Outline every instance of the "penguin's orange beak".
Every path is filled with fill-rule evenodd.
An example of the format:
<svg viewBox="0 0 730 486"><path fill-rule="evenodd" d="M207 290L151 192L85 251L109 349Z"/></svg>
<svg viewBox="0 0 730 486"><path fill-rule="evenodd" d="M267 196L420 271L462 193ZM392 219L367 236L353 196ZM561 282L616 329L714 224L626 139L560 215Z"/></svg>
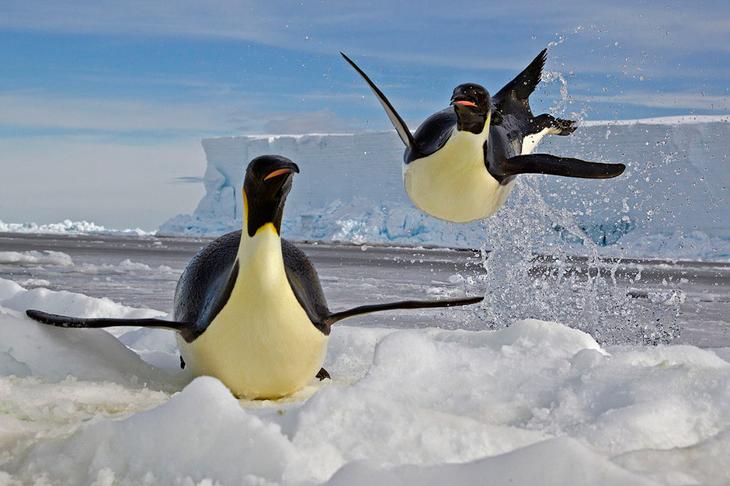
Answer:
<svg viewBox="0 0 730 486"><path fill-rule="evenodd" d="M264 177L264 181L286 174L292 173L292 169L288 168L282 168L273 171Z"/></svg>
<svg viewBox="0 0 730 486"><path fill-rule="evenodd" d="M457 100L459 101L454 101L453 104L457 104L459 105L471 107L475 107L476 109L477 105L476 104L470 101L466 100Z"/></svg>

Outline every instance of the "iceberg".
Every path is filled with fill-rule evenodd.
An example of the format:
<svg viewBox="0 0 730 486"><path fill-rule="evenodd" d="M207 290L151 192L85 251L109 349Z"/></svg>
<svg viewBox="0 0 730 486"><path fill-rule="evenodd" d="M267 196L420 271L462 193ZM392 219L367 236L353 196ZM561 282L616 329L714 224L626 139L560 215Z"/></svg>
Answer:
<svg viewBox="0 0 730 486"><path fill-rule="evenodd" d="M260 135L203 139L202 144L208 161L203 181L206 193L192 215L177 215L160 226L160 234L189 235L217 235L241 227L241 187L246 164L257 155L276 153L295 160L302 170L291 193L282 230L291 239L479 248L490 243L490 227L496 224L520 227L532 221L535 208L544 216L538 224L550 230L540 236L565 241L579 248L586 245L608 247L608 253L646 257L710 259L730 259L730 222L725 214L728 206L730 117L695 116L609 122L586 122L571 137L546 137L537 150L598 161L623 162L629 167L621 178L603 181L572 179L536 175L522 176L506 207L488 221L461 225L438 220L421 213L408 199L402 187L402 145L395 132L374 132L354 134Z"/></svg>

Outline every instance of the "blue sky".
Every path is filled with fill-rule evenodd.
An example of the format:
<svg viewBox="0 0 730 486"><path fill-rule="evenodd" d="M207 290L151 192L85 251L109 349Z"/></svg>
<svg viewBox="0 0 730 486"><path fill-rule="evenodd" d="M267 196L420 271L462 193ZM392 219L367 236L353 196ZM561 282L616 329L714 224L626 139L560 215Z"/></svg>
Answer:
<svg viewBox="0 0 730 486"><path fill-rule="evenodd" d="M349 53L377 82L414 129L422 118L446 105L454 85L468 81L479 82L494 93L546 46L550 47L547 80L532 99L534 109L591 120L695 114L728 114L730 108L730 5L725 1L686 2L672 1L459 2L323 1L293 3L234 1L0 1L0 165L13 168L17 181L0 183L0 191L13 196L0 198L0 220L48 222L63 217L94 219L114 225L134 223L133 214L102 205L85 206L77 192L111 184L140 184L129 172L157 171L155 181L169 185L169 199L155 207L160 213L143 217L147 228L163 218L162 211L190 212L200 189L175 183L178 177L202 175L204 163L198 144L201 137L255 133L343 132L390 129L387 119L363 83L339 57L339 49ZM38 171L53 180L65 177L57 205L37 202ZM98 175L96 181L68 176L70 169Z"/></svg>

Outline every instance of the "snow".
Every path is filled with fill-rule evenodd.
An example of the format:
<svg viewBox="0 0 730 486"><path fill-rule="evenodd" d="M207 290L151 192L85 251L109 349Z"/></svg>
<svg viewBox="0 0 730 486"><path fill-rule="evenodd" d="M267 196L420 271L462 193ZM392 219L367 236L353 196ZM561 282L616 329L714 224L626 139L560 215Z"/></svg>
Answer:
<svg viewBox="0 0 730 486"><path fill-rule="evenodd" d="M335 485L371 485L376 484L386 486L463 484L518 485L522 484L559 485L569 484L584 485L596 484L607 485L647 485L655 483L623 470L579 442L568 438L557 438L537 443L499 456L487 458L461 465L453 464L425 467L406 465L387 470L377 469L370 464L356 463L345 466L334 475L328 484Z"/></svg>
<svg viewBox="0 0 730 486"><path fill-rule="evenodd" d="M46 287L50 286L50 281L43 279L36 279L30 278L19 282L20 285L24 287Z"/></svg>
<svg viewBox="0 0 730 486"><path fill-rule="evenodd" d="M26 251L22 252L6 251L0 252L0 264L26 264L31 265L40 264L44 264L60 266L72 266L74 263L69 255L58 251L46 251L41 252L35 251Z"/></svg>
<svg viewBox="0 0 730 486"><path fill-rule="evenodd" d="M177 271L168 266L160 265L154 268L146 264L140 262L136 262L129 259L125 259L118 264L95 264L85 263L80 266L77 266L76 270L85 274L115 274L134 273L138 274L143 273L181 273L181 271Z"/></svg>
<svg viewBox="0 0 730 486"><path fill-rule="evenodd" d="M0 305L11 310L22 312L29 308L35 308L48 312L60 314L96 317L125 318L139 318L158 317L164 313L148 309L139 309L120 305L106 298L94 298L82 294L63 291L54 291L43 288L35 288L28 291L14 282L0 278Z"/></svg>
<svg viewBox="0 0 730 486"><path fill-rule="evenodd" d="M412 206L403 189L401 172L403 148L395 132L230 137L202 140L208 163L203 182L207 192L192 215L179 215L160 226L161 234L214 235L239 228L241 211L240 188L246 164L255 156L274 152L292 158L301 168L288 202L283 224L285 234L294 239L467 247L490 246L495 226L523 227L536 208L543 214L539 225L550 230L538 236L540 247L559 239L573 246L576 253L586 254L586 247L599 246L604 256L730 260L730 227L725 213L729 203L730 172L728 165L730 125L728 117L707 117L697 116L609 122L586 122L571 137L546 137L537 151L575 156L591 160L627 163L627 172L619 178L601 182L541 176L522 176L506 207L487 222L461 225L442 222L425 215Z"/></svg>
<svg viewBox="0 0 730 486"><path fill-rule="evenodd" d="M86 316L147 317L162 315L152 309L137 309L79 294L26 288L0 278L0 472L0 483L139 484L248 484L485 484L593 484L723 484L730 481L726 460L730 447L730 364L725 353L683 345L601 347L587 333L553 322L525 319L501 330L383 329L337 325L332 331L326 365L334 380L313 383L294 396L280 401L239 401L214 377L191 379L171 364L178 358L170 331L113 328L119 339L104 330L57 329L35 323L21 313L27 307ZM162 369L149 362L164 362Z"/></svg>
<svg viewBox="0 0 730 486"><path fill-rule="evenodd" d="M8 232L19 233L39 233L62 234L113 234L117 235L121 234L141 236L154 234L156 232L151 232L145 231L139 228L129 229L111 229L95 223L86 221L72 221L67 219L59 223L39 224L33 222L23 223L7 223L0 220L0 233Z"/></svg>
<svg viewBox="0 0 730 486"><path fill-rule="evenodd" d="M46 326L28 325L28 320L24 315L25 309L38 309L52 313L93 317L136 318L158 317L164 313L148 309L140 309L124 306L105 298L94 298L81 294L64 291L57 292L42 288L27 290L12 281L0 279L0 315L2 319L3 335L0 352L6 362L14 363L15 368L21 366L27 375L40 376L55 380L61 380L70 375L80 379L117 381L127 384L140 380L159 381L159 372L145 364L137 355L131 352L109 333L102 330L85 330L68 334L64 329Z"/></svg>

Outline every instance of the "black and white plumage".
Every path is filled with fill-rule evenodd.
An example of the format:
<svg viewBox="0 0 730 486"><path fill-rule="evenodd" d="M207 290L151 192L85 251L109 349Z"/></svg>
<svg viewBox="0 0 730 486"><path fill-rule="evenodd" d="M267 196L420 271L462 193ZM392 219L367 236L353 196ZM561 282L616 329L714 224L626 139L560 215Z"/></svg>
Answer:
<svg viewBox="0 0 730 486"><path fill-rule="evenodd" d="M483 297L430 301L406 301L362 306L340 312L330 312L314 266L305 254L292 243L279 236L285 200L291 188L293 174L299 172L297 165L281 156L263 156L255 159L248 165L242 193L244 210L242 230L223 235L199 251L188 264L177 284L172 321L157 319L115 319L79 318L49 314L36 310L28 310L26 315L40 322L61 327L92 328L116 326L161 327L175 330L182 363L194 374L219 377L239 398L277 398L296 392L317 376L321 378L330 376L322 367L331 326L338 321L352 316L393 309L446 307L478 303Z"/></svg>
<svg viewBox="0 0 730 486"><path fill-rule="evenodd" d="M537 173L595 179L616 177L624 171L625 165L588 162L579 159L532 153L539 140L547 134L568 135L576 129L573 121L554 118L550 114L533 115L529 103L529 97L539 82L548 50L543 50L523 71L492 97L481 85L471 83L459 85L454 90L451 100L451 106L428 117L413 134L382 92L354 62L342 52L343 57L366 81L385 111L405 146L403 172L405 189L413 203L423 211L437 218L460 223L486 218L493 214L503 205L512 189L516 174Z"/></svg>

